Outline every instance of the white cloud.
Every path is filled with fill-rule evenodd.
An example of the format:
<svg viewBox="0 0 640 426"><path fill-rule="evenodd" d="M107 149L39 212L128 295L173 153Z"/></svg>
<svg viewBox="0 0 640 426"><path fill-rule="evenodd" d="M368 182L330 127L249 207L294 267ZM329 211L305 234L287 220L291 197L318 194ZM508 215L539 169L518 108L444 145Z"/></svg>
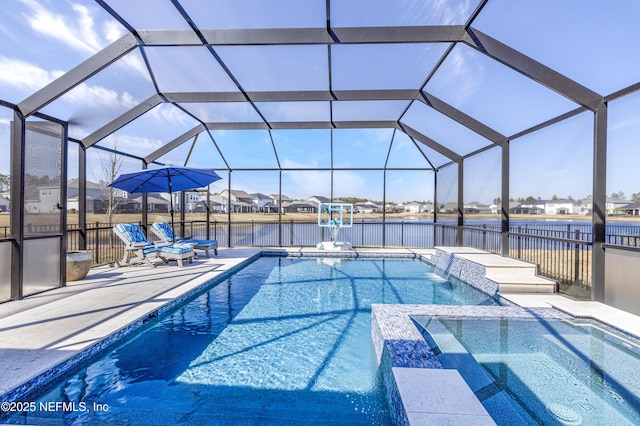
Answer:
<svg viewBox="0 0 640 426"><path fill-rule="evenodd" d="M82 83L71 91L66 96L66 100L75 105L78 110L77 106L87 106L91 108L99 107L102 108L127 110L135 106L139 103L135 100L133 96L126 92L120 94L116 91L99 86Z"/></svg>
<svg viewBox="0 0 640 426"><path fill-rule="evenodd" d="M190 129L194 127L198 124L194 119L184 112L171 104L162 103L148 113L159 122L164 124L169 123L175 125L179 125L186 129Z"/></svg>
<svg viewBox="0 0 640 426"><path fill-rule="evenodd" d="M32 90L37 90L44 86L55 78L58 72L50 72L34 65L17 59L13 59L0 56L0 83L7 86L25 88Z"/></svg>
<svg viewBox="0 0 640 426"><path fill-rule="evenodd" d="M121 38L124 34L124 30L122 26L118 23L114 21L106 21L103 27L103 30L105 37L109 42L113 42Z"/></svg>
<svg viewBox="0 0 640 426"><path fill-rule="evenodd" d="M283 182L283 193L292 198L297 199L306 199L314 195L330 196L330 176L328 172L313 170L308 171L299 171L286 173L286 182Z"/></svg>
<svg viewBox="0 0 640 426"><path fill-rule="evenodd" d="M95 54L109 44L120 38L125 32L122 26L114 20L105 21L99 30L91 10L84 5L71 3L74 15L65 15L49 10L35 0L21 0L30 12L23 14L32 29L46 37L59 41L75 50L91 54ZM147 69L140 55L133 55L129 54L122 59L122 65L135 70L148 78Z"/></svg>
<svg viewBox="0 0 640 426"><path fill-rule="evenodd" d="M77 50L94 53L101 49L105 44L95 30L94 20L89 10L84 6L77 4L72 4L72 8L76 16L66 16L62 14L51 11L35 0L22 0L22 3L30 9L30 13L24 15L33 30L40 33L44 36L58 40L71 47Z"/></svg>
<svg viewBox="0 0 640 426"><path fill-rule="evenodd" d="M312 160L308 162L304 163L287 158L280 158L281 165L285 169L289 168L293 169L298 168L318 168L318 160Z"/></svg>
<svg viewBox="0 0 640 426"><path fill-rule="evenodd" d="M126 152L135 153L139 155L146 155L159 149L163 144L163 142L159 140L145 137L134 136L123 133L117 133L117 148L119 151ZM112 136L100 144L111 147L115 141Z"/></svg>

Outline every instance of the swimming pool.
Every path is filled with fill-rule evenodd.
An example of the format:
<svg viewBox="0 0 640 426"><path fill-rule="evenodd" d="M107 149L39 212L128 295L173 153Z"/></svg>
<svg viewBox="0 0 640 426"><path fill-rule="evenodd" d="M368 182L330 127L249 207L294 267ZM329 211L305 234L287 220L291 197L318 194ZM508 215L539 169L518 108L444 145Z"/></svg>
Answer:
<svg viewBox="0 0 640 426"><path fill-rule="evenodd" d="M157 320L102 357L44 390L36 400L37 407L46 402L67 402L70 412L35 410L2 420L38 424L63 419L67 424L106 423L117 424L390 424L390 419L371 342L370 309L372 303L498 304L494 299L464 284L447 282L432 274L432 266L416 260L356 260L262 257L184 306Z"/></svg>
<svg viewBox="0 0 640 426"><path fill-rule="evenodd" d="M456 368L494 419L500 425L559 425L640 425L640 349L636 342L607 332L587 321L572 321L556 319L518 319L514 318L488 319L450 319L434 317L417 321L425 327L424 336L437 354L443 368Z"/></svg>

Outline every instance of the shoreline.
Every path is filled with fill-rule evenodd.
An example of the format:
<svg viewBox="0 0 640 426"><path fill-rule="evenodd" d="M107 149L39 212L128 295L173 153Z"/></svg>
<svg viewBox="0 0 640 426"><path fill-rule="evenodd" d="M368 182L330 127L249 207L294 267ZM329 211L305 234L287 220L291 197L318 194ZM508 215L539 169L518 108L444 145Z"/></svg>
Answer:
<svg viewBox="0 0 640 426"><path fill-rule="evenodd" d="M549 223L558 222L591 222L591 216L577 215L515 215L510 215L510 221L537 221ZM278 213L233 213L231 217L231 222L277 222L279 218ZM413 213L387 213L386 218L394 221L403 219L408 220L433 220L433 214ZM318 213L287 213L282 215L282 222L300 221L317 222ZM607 216L606 223L626 224L640 224L640 216ZM464 220L477 221L500 222L500 216L484 214L466 214ZM119 214L114 216L114 223L140 222L141 214ZM90 228L94 223L106 224L106 215L98 214L87 214L87 224ZM369 219L381 219L383 215L379 213L372 213L368 214L358 213L353 216L354 222ZM148 213L148 223L159 221L170 221L169 213L161 214ZM186 213L184 221L205 221L207 216L203 213ZM228 223L228 214L211 214L210 222ZM452 214L438 214L438 221L445 223L454 221L458 218ZM9 227L9 212L1 212L0 217L0 227ZM43 214L40 223L55 223L58 219L53 215ZM78 214L70 214L67 218L68 225L78 225ZM176 214L175 223L179 223L179 214Z"/></svg>

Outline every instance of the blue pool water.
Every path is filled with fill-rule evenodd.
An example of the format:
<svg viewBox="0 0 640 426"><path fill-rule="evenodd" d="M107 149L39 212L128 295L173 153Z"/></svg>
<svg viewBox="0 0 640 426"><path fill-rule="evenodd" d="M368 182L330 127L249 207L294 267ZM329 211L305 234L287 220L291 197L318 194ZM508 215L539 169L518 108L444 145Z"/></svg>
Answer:
<svg viewBox="0 0 640 426"><path fill-rule="evenodd" d="M46 424L124 424L138 425L215 424L367 424L390 424L390 418L371 343L371 303L498 304L492 298L464 284L446 282L432 273L432 267L417 260L373 260L299 259L264 256L164 318L160 318L110 352L42 392L35 403L58 402L74 403L75 411L68 412L35 410L7 419L13 423Z"/></svg>
<svg viewBox="0 0 640 426"><path fill-rule="evenodd" d="M425 338L434 348L444 368L457 368L498 425L640 425L640 348L634 342L618 337L588 323L574 323L560 320L492 319L431 319L426 326Z"/></svg>

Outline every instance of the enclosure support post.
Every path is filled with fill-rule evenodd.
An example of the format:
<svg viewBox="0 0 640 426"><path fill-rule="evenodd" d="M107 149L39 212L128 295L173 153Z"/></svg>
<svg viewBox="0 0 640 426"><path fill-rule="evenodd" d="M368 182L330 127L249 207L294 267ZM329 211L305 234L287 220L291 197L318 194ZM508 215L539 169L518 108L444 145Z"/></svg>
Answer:
<svg viewBox="0 0 640 426"><path fill-rule="evenodd" d="M231 206L232 208L231 199L231 180L232 172L230 169L228 172L228 189L227 212L227 221L228 247L231 247L231 233L232 229L231 224Z"/></svg>
<svg viewBox="0 0 640 426"><path fill-rule="evenodd" d="M591 297L593 301L605 302L605 256L604 247L606 235L606 174L607 152L607 111L608 107L606 102L602 102L595 111L594 120L593 180L592 225L593 238L592 257L592 282Z"/></svg>
<svg viewBox="0 0 640 426"><path fill-rule="evenodd" d="M210 209L211 205L210 200L210 185L208 185L206 189L207 190L206 197L206 224L205 239L209 240L211 239L210 234Z"/></svg>
<svg viewBox="0 0 640 426"><path fill-rule="evenodd" d="M278 246L282 248L282 191L282 171L280 168L279 173L279 178L278 201Z"/></svg>
<svg viewBox="0 0 640 426"><path fill-rule="evenodd" d="M11 261L11 300L19 300L23 298L23 273L24 221L24 178L25 156L25 121L23 116L19 111L14 111L14 117L11 129L11 172L10 191L11 195L10 228L12 242Z"/></svg>
<svg viewBox="0 0 640 426"><path fill-rule="evenodd" d="M464 204L464 164L462 158L458 163L458 179L457 212L457 246L459 247L463 246L463 232L464 218L463 214Z"/></svg>
<svg viewBox="0 0 640 426"><path fill-rule="evenodd" d="M438 194L437 188L438 188L437 184L438 178L438 170L434 170L434 180L433 184L434 188L434 199L433 203L434 207L433 216L433 243L434 249L437 244L437 228L438 206L438 197L437 192Z"/></svg>
<svg viewBox="0 0 640 426"><path fill-rule="evenodd" d="M386 218L386 176L387 172L386 167L383 171L383 202L382 223L382 247L384 248L386 244L385 243Z"/></svg>
<svg viewBox="0 0 640 426"><path fill-rule="evenodd" d="M145 192L146 193L142 193L142 203L141 212L142 226L146 233L148 229L148 194ZM148 166L147 162L143 160L142 165L142 169L145 170L149 167Z"/></svg>
<svg viewBox="0 0 640 426"><path fill-rule="evenodd" d="M79 237L78 246L80 250L87 250L87 234L86 236L87 228L86 217L87 209L86 174L87 170L86 165L86 149L83 144L79 144L78 154L79 152L78 171L78 219ZM98 230L96 228L96 239Z"/></svg>
<svg viewBox="0 0 640 426"><path fill-rule="evenodd" d="M185 200L186 196L185 191L180 191L179 194L180 221L180 236L183 237L188 234L187 233L185 227Z"/></svg>
<svg viewBox="0 0 640 426"><path fill-rule="evenodd" d="M509 205L510 189L509 185L510 173L510 158L509 145L510 141L506 140L502 146L502 152L501 189L501 201L500 205L501 217L501 252L502 256L509 256L509 227L510 223L509 212Z"/></svg>

